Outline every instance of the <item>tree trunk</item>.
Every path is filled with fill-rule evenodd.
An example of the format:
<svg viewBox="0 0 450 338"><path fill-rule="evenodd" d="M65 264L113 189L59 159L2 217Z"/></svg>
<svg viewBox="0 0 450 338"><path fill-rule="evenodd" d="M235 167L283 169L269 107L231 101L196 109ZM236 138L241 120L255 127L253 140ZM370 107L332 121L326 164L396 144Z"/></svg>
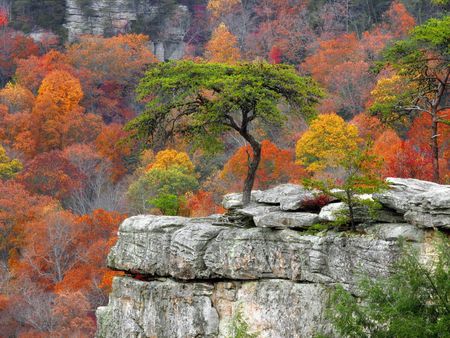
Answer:
<svg viewBox="0 0 450 338"><path fill-rule="evenodd" d="M252 148L253 153L253 157L248 167L248 171L247 176L244 183L243 196L243 204L244 206L249 204L251 200L251 193L254 183L256 177L256 173L261 159L261 145L250 135L247 134L242 136L249 142Z"/></svg>
<svg viewBox="0 0 450 338"><path fill-rule="evenodd" d="M432 138L431 142L432 158L433 176L433 180L438 183L439 183L440 179L439 164L439 156L438 135L438 123L435 116L437 114L433 114L432 123Z"/></svg>
<svg viewBox="0 0 450 338"><path fill-rule="evenodd" d="M356 227L355 223L353 199L351 192L348 189L346 192L347 198L347 202L349 209L349 218L351 226L352 231L356 231Z"/></svg>

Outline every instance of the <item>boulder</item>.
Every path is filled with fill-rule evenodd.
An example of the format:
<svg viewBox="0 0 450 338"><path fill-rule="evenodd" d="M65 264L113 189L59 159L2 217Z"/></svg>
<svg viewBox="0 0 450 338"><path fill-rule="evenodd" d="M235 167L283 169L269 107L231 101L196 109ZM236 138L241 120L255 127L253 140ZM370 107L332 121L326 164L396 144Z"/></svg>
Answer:
<svg viewBox="0 0 450 338"><path fill-rule="evenodd" d="M402 238L407 241L414 242L423 242L425 235L424 231L420 229L413 225L405 223L394 224L390 223L379 223L369 227L368 226L366 231L370 234L374 234L378 238L388 241L396 241Z"/></svg>
<svg viewBox="0 0 450 338"><path fill-rule="evenodd" d="M299 212L295 212L274 211L257 215L253 218L256 226L264 228L271 228L280 229L289 228L306 229L319 221L318 215L313 213Z"/></svg>
<svg viewBox="0 0 450 338"><path fill-rule="evenodd" d="M259 203L280 205L280 209L284 211L293 211L301 209L302 203L306 200L314 198L316 191L310 191L299 185L291 184L283 184L268 190L263 191L257 201Z"/></svg>
<svg viewBox="0 0 450 338"><path fill-rule="evenodd" d="M332 203L327 205L322 208L318 216L320 221L328 222L332 222L336 221L340 214L341 214L347 210L348 210L348 208L346 204L342 202L337 202L339 203Z"/></svg>
<svg viewBox="0 0 450 338"><path fill-rule="evenodd" d="M239 208L243 206L242 199L242 193L233 193L225 195L222 201L222 205L225 209L229 210L230 209L234 209ZM256 202L258 198L262 193L262 191L256 190L257 191L252 191L251 196L251 200L252 202Z"/></svg>
<svg viewBox="0 0 450 338"><path fill-rule="evenodd" d="M416 195L410 200L409 207L404 216L405 220L415 225L428 228L433 227L450 229L450 185L445 186L435 187L426 192Z"/></svg>
<svg viewBox="0 0 450 338"><path fill-rule="evenodd" d="M431 182L414 179L396 178L387 178L387 182L389 185L389 189L381 193L375 194L374 198L379 201L382 205L395 210L400 213L404 214L409 208L411 199L417 195L427 192L432 189L437 189L436 192L442 187L441 185Z"/></svg>

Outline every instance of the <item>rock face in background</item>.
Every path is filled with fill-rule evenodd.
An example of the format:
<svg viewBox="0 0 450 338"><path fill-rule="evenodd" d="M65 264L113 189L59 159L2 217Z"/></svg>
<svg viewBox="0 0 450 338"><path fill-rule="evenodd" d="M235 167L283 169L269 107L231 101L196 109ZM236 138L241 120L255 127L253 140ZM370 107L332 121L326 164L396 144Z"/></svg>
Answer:
<svg viewBox="0 0 450 338"><path fill-rule="evenodd" d="M190 20L190 13L188 8L183 5L160 6L158 1L148 0L66 0L66 25L69 41L74 41L82 34L89 34L109 36L134 31L143 31L150 35L153 51L159 60L180 59L184 53L184 38L189 28Z"/></svg>
<svg viewBox="0 0 450 338"><path fill-rule="evenodd" d="M311 337L320 332L332 334L332 329L324 314L330 288L338 282L357 296L357 282L361 273L374 277L387 276L400 253L397 240L401 237L415 245L425 253L436 228L448 229L450 225L450 213L449 186L434 185L416 180L391 179L392 190L372 197L383 204L382 212L388 213L395 222L367 222L368 217L360 216L360 234L332 231L313 232L314 223L325 222L332 218L332 210L345 208L337 201L316 212L303 210L304 202L314 194L299 186L283 185L267 191L255 192L250 205L242 209L240 193L224 197L224 205L230 209L227 214L195 219L163 216L135 216L124 221L120 227L118 241L108 256L108 267L126 272L128 276L115 278L109 304L97 310L98 326L97 337L228 337L230 321L239 307L251 330L260 337Z"/></svg>

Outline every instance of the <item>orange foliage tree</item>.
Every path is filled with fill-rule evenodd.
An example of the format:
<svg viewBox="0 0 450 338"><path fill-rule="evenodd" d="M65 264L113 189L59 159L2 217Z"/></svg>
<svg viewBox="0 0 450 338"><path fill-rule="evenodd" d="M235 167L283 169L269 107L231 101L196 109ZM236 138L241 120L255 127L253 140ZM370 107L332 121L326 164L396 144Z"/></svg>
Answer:
<svg viewBox="0 0 450 338"><path fill-rule="evenodd" d="M30 127L36 147L35 152L43 152L58 149L60 150L69 145L75 143L93 141L99 132L102 124L100 117L90 114L84 114L83 109L79 104L83 97L83 92L79 80L66 71L61 71L57 70L48 74L43 80L38 92L35 105L33 109L31 118L32 122Z"/></svg>
<svg viewBox="0 0 450 338"><path fill-rule="evenodd" d="M258 26L246 37L246 42L248 53L251 57L261 57L268 58L273 50L278 51L280 56L282 55L284 60L290 63L299 63L305 56L307 52L306 47L315 39L315 35L308 22L307 7L308 1L270 0L259 1L255 7L254 11L258 19Z"/></svg>
<svg viewBox="0 0 450 338"><path fill-rule="evenodd" d="M66 273L63 279L55 287L58 292L71 292L82 291L90 302L94 308L104 303L110 290L112 277L121 273L111 272L106 266L106 257L111 247L116 240L117 229L120 223L125 219L126 215L115 212L110 212L100 209L92 211L92 214L80 216L76 221L76 226L80 231L78 239L80 244L84 249L83 261Z"/></svg>
<svg viewBox="0 0 450 338"><path fill-rule="evenodd" d="M56 70L65 71L74 74L75 72L74 68L70 65L69 65L67 56L61 52L54 50L52 50L41 56L31 56L26 59L17 60L18 65L15 75L19 84L27 88L36 94L44 78L51 72Z"/></svg>
<svg viewBox="0 0 450 338"><path fill-rule="evenodd" d="M255 188L266 189L274 184L283 183L299 179L305 176L305 172L300 166L296 165L293 152L288 150L280 149L274 144L267 140L263 140L262 145L261 161L256 173ZM241 188L248 170L249 161L253 157L251 149L248 145L238 149L225 165L219 176L225 186L231 191L236 191Z"/></svg>
<svg viewBox="0 0 450 338"><path fill-rule="evenodd" d="M332 39L319 41L317 52L306 58L301 68L308 73L328 90L330 95L327 101L328 105L323 108L327 110L335 110L347 117L351 117L363 111L365 107L365 103L370 92L372 78L368 71L370 66L365 60L365 53L358 38L355 33L344 34Z"/></svg>
<svg viewBox="0 0 450 338"><path fill-rule="evenodd" d="M32 39L26 36L22 33L8 29L6 30L0 30L0 84L3 85L13 76L17 65L17 60L26 58L32 55L38 55L39 49Z"/></svg>
<svg viewBox="0 0 450 338"><path fill-rule="evenodd" d="M186 207L189 211L191 217L204 217L208 216L212 214L218 214L222 213L226 210L221 206L216 203L212 192L201 190L197 191L197 192L189 194L187 200Z"/></svg>
<svg viewBox="0 0 450 338"><path fill-rule="evenodd" d="M237 39L228 29L224 23L222 23L213 31L211 39L207 44L205 48L205 55L208 60L212 62L227 63L234 63L238 61L241 57Z"/></svg>
<svg viewBox="0 0 450 338"><path fill-rule="evenodd" d="M120 124L112 123L112 124L104 126L95 141L96 148L99 153L100 154L111 161L113 168L112 176L115 181L119 180L127 172L126 161L127 157L130 156L132 151L131 146L126 140L129 134L123 130L123 128Z"/></svg>
<svg viewBox="0 0 450 338"><path fill-rule="evenodd" d="M24 244L24 231L26 226L41 218L43 210L48 207L56 205L58 203L50 197L33 194L27 191L24 186L16 182L10 181L0 181L0 260L6 263L9 258L18 256L18 251Z"/></svg>

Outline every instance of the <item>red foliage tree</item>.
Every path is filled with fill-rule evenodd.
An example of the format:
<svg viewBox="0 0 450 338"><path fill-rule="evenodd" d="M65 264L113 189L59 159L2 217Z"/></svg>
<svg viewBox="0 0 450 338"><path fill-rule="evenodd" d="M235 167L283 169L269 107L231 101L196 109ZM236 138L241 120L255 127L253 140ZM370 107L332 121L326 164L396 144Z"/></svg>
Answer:
<svg viewBox="0 0 450 338"><path fill-rule="evenodd" d="M19 32L7 29L3 32L0 31L0 84L3 84L9 80L14 74L17 64L17 60L26 58L32 55L38 55L39 51L38 45L30 38Z"/></svg>
<svg viewBox="0 0 450 338"><path fill-rule="evenodd" d="M426 180L432 180L432 170L431 153L422 151L413 145L411 141L402 140L393 130L387 130L381 134L375 142L372 150L384 160L383 172L381 173L386 177L395 177L414 178Z"/></svg>
<svg viewBox="0 0 450 338"><path fill-rule="evenodd" d="M31 192L54 197L60 200L68 197L72 191L80 187L83 180L83 176L76 167L69 162L63 155L61 151L51 151L37 156L27 163L23 172L18 176L18 180Z"/></svg>

